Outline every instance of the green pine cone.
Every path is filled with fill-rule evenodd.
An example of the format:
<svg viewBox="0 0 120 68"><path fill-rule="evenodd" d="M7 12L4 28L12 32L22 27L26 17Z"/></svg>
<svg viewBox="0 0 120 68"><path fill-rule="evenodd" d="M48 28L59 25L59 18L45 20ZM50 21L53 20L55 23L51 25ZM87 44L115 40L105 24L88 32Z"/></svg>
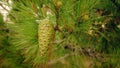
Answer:
<svg viewBox="0 0 120 68"><path fill-rule="evenodd" d="M43 61L45 57L46 60L46 56L47 57L49 52L52 47L52 44L50 43L52 43L54 39L54 35L55 33L53 25L48 19L45 19L41 21L38 27L38 34L39 46L40 50L39 48L40 52L40 56L42 59Z"/></svg>

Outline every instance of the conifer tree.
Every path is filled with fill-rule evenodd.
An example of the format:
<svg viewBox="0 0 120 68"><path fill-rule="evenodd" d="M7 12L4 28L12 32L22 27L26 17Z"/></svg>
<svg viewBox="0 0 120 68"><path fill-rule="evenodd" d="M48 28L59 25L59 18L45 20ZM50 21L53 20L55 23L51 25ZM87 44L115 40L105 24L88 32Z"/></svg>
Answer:
<svg viewBox="0 0 120 68"><path fill-rule="evenodd" d="M11 51L17 51L13 53L16 55L12 57L20 57L20 59L19 60L15 59L14 60L21 62L21 66L20 64L15 64L16 66L19 65L23 68L49 68L47 67L56 68L112 68L110 67L116 68L120 66L119 61L120 63L119 57L120 49L119 51L120 45L120 26L119 28L120 23L119 19L120 17L119 12L119 1L115 0L12 0L12 8L9 12L9 15L10 19L15 23L9 24L10 23L5 24L6 26L9 30L9 36L10 34L8 41L10 45ZM5 53L8 55L10 54ZM16 54L19 53L18 55Z"/></svg>

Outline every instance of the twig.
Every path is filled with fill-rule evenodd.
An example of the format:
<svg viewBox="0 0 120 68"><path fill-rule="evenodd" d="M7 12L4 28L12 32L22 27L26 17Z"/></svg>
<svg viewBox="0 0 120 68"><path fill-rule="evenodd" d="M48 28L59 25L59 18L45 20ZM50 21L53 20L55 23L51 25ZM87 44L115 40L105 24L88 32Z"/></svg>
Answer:
<svg viewBox="0 0 120 68"><path fill-rule="evenodd" d="M10 11L7 9L0 3L0 6L5 10L8 12Z"/></svg>
<svg viewBox="0 0 120 68"><path fill-rule="evenodd" d="M71 55L69 54L65 54L65 55L57 59L51 60L52 61L48 62L48 65L51 65L57 63L57 62L62 60L68 57L69 56Z"/></svg>

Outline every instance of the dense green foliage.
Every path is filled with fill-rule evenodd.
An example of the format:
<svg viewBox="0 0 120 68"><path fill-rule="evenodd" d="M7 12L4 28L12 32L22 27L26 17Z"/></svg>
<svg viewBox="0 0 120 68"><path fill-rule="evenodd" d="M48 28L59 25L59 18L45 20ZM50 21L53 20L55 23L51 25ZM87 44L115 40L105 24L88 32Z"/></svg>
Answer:
<svg viewBox="0 0 120 68"><path fill-rule="evenodd" d="M44 68L50 65L51 68L119 68L120 66L120 62L119 58L120 54L120 36L120 19L119 21L120 15L120 5L119 0L12 0L13 4L12 3L12 8L9 13L9 14L10 19L15 23L9 24L11 23L3 23L2 17L0 15L0 62L4 63L2 65L7 67L9 66L13 66L10 68ZM38 35L39 31L38 26L41 22L41 21L45 19L49 19L52 24L54 25L54 29L56 32L55 37L53 42L49 42L49 43L53 43L53 49L51 53L52 57L51 57L50 61L46 61L46 65L42 66L40 54L39 42L38 38L40 35ZM44 38L44 33L43 35L41 34L41 38L46 39L50 39L48 38ZM7 57L4 56L6 55Z"/></svg>
<svg viewBox="0 0 120 68"><path fill-rule="evenodd" d="M3 17L0 13L0 68L9 68L7 67L12 68L20 68L18 66L22 67L21 62L23 59L18 53L17 55L16 49L11 47L11 46L8 40L9 40L9 30L6 26L3 20Z"/></svg>

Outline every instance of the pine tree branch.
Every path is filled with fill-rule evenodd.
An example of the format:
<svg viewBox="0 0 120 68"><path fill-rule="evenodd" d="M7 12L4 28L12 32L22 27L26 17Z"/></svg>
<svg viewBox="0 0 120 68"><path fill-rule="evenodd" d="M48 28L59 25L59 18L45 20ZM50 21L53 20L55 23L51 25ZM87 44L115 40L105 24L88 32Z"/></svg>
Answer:
<svg viewBox="0 0 120 68"><path fill-rule="evenodd" d="M64 48L76 53L76 52L80 55L85 55L90 57L93 58L99 59L100 58L104 58L103 54L100 52L98 52L95 48L89 47L85 47L87 48L83 47L82 48L80 47L72 47L72 45L64 45ZM73 44L73 46L74 46L74 45Z"/></svg>
<svg viewBox="0 0 120 68"><path fill-rule="evenodd" d="M48 65L51 65L56 63L68 57L69 56L71 55L69 54L65 54L65 55L57 59L51 60L52 61L48 62Z"/></svg>
<svg viewBox="0 0 120 68"><path fill-rule="evenodd" d="M0 5L4 10L8 12L10 10L6 9L0 2Z"/></svg>
<svg viewBox="0 0 120 68"><path fill-rule="evenodd" d="M2 3L0 3L0 6L7 12L9 12L9 10L8 9L4 7ZM16 19L15 16L14 16L10 13L8 14L13 17L15 19Z"/></svg>

